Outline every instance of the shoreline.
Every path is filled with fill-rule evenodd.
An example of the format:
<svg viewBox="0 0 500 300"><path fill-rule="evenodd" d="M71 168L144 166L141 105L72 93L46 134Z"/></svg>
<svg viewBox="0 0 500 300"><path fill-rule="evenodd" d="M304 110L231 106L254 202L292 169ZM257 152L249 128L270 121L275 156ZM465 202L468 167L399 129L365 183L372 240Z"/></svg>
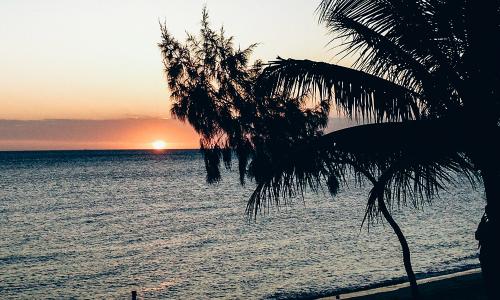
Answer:
<svg viewBox="0 0 500 300"><path fill-rule="evenodd" d="M425 278L417 280L422 299L487 299L484 292L480 268L475 268L467 270ZM348 299L356 300L375 299L411 299L409 283L405 283L391 284L374 288L365 289L316 298L325 300Z"/></svg>

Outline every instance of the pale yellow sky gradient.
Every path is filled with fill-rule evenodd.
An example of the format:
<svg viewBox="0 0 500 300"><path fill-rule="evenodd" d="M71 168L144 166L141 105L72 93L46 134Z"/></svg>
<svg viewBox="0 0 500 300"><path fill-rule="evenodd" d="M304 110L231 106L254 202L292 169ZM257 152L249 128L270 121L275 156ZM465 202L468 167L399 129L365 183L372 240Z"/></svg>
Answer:
<svg viewBox="0 0 500 300"><path fill-rule="evenodd" d="M158 20L165 20L171 33L183 40L186 32L197 32L202 8L206 2L212 23L216 28L223 24L229 34L236 36L236 41L243 47L255 42L261 43L255 52L254 58L269 60L277 56L329 60L332 56L327 45L329 38L314 13L319 1L303 0L260 0L254 1L232 0L129 0L92 0L82 1L60 0L1 0L0 5L0 38L2 42L0 49L0 105L0 119L99 119L141 117L169 117L168 93L163 75L160 55L156 45L160 39Z"/></svg>

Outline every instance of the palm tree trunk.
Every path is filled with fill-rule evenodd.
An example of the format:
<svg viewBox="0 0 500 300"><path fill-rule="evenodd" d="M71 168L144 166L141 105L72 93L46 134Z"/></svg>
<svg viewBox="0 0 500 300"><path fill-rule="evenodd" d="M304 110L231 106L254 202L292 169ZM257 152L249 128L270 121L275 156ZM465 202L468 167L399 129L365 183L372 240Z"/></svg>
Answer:
<svg viewBox="0 0 500 300"><path fill-rule="evenodd" d="M481 173L483 180L485 191L487 205L485 209L487 220L486 222L482 221L478 227L476 237L479 241L480 245L480 261L482 270L482 274L488 295L490 299L498 299L498 292L497 288L498 282L497 278L500 271L500 242L498 236L500 229L500 166L491 160L489 165L484 165L481 169ZM498 158L489 156L494 160L498 160Z"/></svg>
<svg viewBox="0 0 500 300"><path fill-rule="evenodd" d="M467 137L471 142L471 147L468 154L479 171L483 182L486 200L485 215L479 224L475 234L480 246L480 251L479 258L481 266L483 278L487 294L490 299L498 299L498 277L500 270L500 242L498 236L500 229L500 145L498 141L500 134L499 128L497 126L496 118L487 118L487 114L481 114L483 118L482 122L478 122L473 129L476 135L471 134L471 137Z"/></svg>
<svg viewBox="0 0 500 300"><path fill-rule="evenodd" d="M416 277L412 268L411 261L410 250L408 244L404 235L402 231L398 225L392 217L385 204L383 197L383 193L380 193L378 199L378 206L384 217L390 225L397 236L402 248L404 265L410 284L412 296L414 299L418 299L419 295L417 282L416 281Z"/></svg>
<svg viewBox="0 0 500 300"><path fill-rule="evenodd" d="M387 179L385 177L391 173L386 171L377 181L367 170L358 166L357 164L351 163L352 166L365 175L367 179L371 181L376 191L379 210L381 211L383 216L389 224L395 233L400 243L402 249L404 266L407 274L410 285L412 295L413 299L419 299L419 294L418 287L415 274L412 267L411 260L410 250L406 239L400 227L392 217L384 201L384 192L383 185L379 184Z"/></svg>

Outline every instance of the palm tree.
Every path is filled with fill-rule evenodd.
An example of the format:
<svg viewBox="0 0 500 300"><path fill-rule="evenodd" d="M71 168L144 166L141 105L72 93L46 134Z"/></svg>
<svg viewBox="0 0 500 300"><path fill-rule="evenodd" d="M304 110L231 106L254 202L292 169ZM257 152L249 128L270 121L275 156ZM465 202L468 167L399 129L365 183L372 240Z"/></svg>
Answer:
<svg viewBox="0 0 500 300"><path fill-rule="evenodd" d="M318 9L321 22L325 23L336 40L341 38L345 55L354 54L358 57L351 70L335 65L304 60L279 59L271 63L264 71L261 79L270 89L271 93L290 95L307 92L316 93L320 99L331 99L348 117L369 119L376 123L364 127L369 140L360 144L356 128L346 130L343 134L350 136L348 151L369 152L381 152L402 154L386 168L379 168L380 177L376 184L381 192L391 180L396 180L405 163L400 164L400 160L411 164L423 158L418 164L428 172L428 167L434 163L442 167L451 162L464 166L463 162L471 163L474 170L478 170L484 186L487 204L488 227L481 239L481 263L488 290L493 291L493 279L500 266L498 255L500 249L494 235L500 227L500 147L498 142L500 109L499 87L500 75L499 44L491 42L500 36L500 1L453 1L431 0L410 1L394 0L323 0ZM322 137L334 146L338 132ZM455 171L471 172L470 167L460 168Z"/></svg>
<svg viewBox="0 0 500 300"><path fill-rule="evenodd" d="M334 195L348 173L367 178L373 185L369 199L365 218L372 219L380 213L388 220L402 243L405 266L415 294L416 282L409 260L409 249L401 231L388 212L393 204L407 201L416 206L429 199L442 188L443 184L453 180L452 172L466 174L473 183L476 169L481 171L489 206L500 193L495 183L499 177L498 147L476 133L481 132L493 138L498 137L498 104L497 96L498 69L487 63L480 53L484 35L496 36L497 6L488 10L470 2L418 1L354 1L323 1L319 7L320 19L338 36L345 39L345 53L357 53L359 57L352 69L330 64L301 60L279 59L262 69L262 64L249 65L249 56L253 47L235 50L231 38L226 38L223 30L217 33L209 28L205 9L199 38L189 35L185 45L176 41L163 26L161 47L169 86L174 100L173 115L192 124L200 135L209 183L220 180L220 162L230 168L232 152L237 154L241 183L247 175L255 181L256 188L247 205L247 212L254 215L270 204L278 204L304 192L307 187L315 191L326 185ZM330 109L334 106L350 118L372 123L323 135ZM488 31L481 32L471 16L483 11L493 17ZM489 237L483 241L483 248L495 249ZM475 101L476 86L481 89L481 100ZM498 224L493 210L488 224ZM317 100L312 108L307 102L311 97ZM472 124L464 123L471 118Z"/></svg>

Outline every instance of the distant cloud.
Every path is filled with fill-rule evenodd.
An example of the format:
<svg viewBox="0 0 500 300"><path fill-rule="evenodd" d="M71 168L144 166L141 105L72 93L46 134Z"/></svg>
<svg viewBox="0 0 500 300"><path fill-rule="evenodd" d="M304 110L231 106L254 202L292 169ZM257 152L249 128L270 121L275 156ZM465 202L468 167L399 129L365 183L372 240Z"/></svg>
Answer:
<svg viewBox="0 0 500 300"><path fill-rule="evenodd" d="M165 140L170 148L198 148L198 136L190 126L173 119L147 118L128 118L126 119L104 120L67 120L61 119L39 120L0 120L0 150L36 150L59 149L137 149L150 147L152 141L160 139Z"/></svg>
<svg viewBox="0 0 500 300"><path fill-rule="evenodd" d="M59 119L35 120L0 120L0 150L41 150L64 149L142 149L151 147L151 142L155 140L163 140L167 142L168 148L185 149L199 148L199 137L189 125L173 119L151 118L138 118L134 118L99 120L81 120ZM352 126L357 124L344 118L331 118L328 127L327 132Z"/></svg>

